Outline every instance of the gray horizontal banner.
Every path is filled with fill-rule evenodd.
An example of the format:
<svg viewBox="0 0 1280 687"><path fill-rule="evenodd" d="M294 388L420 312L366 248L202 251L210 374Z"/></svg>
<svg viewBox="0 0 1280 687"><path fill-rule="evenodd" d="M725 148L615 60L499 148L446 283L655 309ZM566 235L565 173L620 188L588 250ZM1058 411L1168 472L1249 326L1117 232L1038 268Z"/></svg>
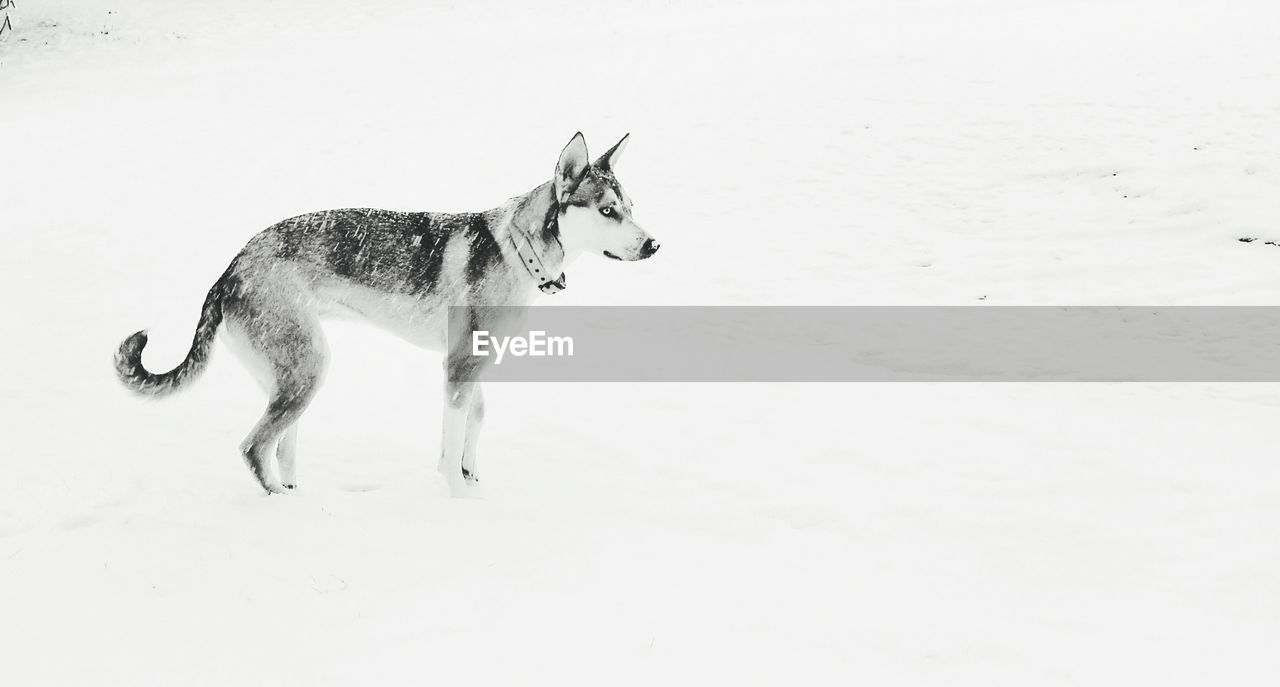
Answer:
<svg viewBox="0 0 1280 687"><path fill-rule="evenodd" d="M466 363L449 366L453 381L747 382L1034 381L1085 382L1273 382L1280 381L1280 307L1087 307L920 306L905 307L455 307L450 312L450 345L465 344Z"/></svg>

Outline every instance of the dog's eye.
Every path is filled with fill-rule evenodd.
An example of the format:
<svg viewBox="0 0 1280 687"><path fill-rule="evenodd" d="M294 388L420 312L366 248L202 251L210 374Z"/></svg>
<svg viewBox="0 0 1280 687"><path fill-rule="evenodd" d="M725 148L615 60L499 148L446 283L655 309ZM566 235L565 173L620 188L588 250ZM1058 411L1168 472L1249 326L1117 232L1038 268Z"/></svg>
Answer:
<svg viewBox="0 0 1280 687"><path fill-rule="evenodd" d="M602 207L599 211L601 214L607 217L613 215L614 211L612 207Z"/></svg>

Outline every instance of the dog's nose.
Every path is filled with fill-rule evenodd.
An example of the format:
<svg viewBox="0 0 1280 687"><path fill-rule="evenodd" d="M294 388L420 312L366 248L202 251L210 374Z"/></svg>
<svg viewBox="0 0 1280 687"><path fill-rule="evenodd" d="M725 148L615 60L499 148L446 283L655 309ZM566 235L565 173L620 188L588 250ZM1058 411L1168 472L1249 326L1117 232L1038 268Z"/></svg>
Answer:
<svg viewBox="0 0 1280 687"><path fill-rule="evenodd" d="M641 247L641 253L642 257L647 258L656 253L660 247L660 243L652 238L648 238Z"/></svg>

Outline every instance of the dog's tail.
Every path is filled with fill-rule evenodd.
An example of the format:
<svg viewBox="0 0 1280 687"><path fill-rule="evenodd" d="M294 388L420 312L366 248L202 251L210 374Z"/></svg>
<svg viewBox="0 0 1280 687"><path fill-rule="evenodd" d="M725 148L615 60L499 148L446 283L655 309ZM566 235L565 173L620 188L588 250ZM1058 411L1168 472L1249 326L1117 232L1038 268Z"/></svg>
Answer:
<svg viewBox="0 0 1280 687"><path fill-rule="evenodd" d="M158 397L165 396L183 387L187 381L198 376L206 369L215 334L223 319L222 301L225 295L231 268L209 290L203 305L191 346L184 360L176 367L166 372L157 374L147 371L141 361L142 352L148 341L147 330L138 331L124 340L115 353L114 364L119 380L130 390L143 396Z"/></svg>

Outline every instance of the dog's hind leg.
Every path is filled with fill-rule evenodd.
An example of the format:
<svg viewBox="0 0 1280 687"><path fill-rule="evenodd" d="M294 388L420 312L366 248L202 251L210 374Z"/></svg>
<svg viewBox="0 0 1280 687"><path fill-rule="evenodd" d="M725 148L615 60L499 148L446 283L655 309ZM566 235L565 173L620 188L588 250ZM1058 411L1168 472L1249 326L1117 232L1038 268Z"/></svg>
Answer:
<svg viewBox="0 0 1280 687"><path fill-rule="evenodd" d="M244 300L234 303L228 314L228 332L238 342L242 357L267 391L269 399L266 411L242 443L240 449L245 461L258 483L269 493L280 493L296 485L296 432L294 426L313 398L323 380L327 361L327 349L316 317L287 302L257 302ZM270 458L274 453L280 461L280 480L270 471Z"/></svg>
<svg viewBox="0 0 1280 687"><path fill-rule="evenodd" d="M269 466L270 457L306 409L319 387L323 374L323 365L313 364L282 370L276 388L270 399L265 413L241 445L241 451L246 463L261 486L269 493L282 493L285 489L280 480L272 475ZM286 464L282 464L281 475L292 487L295 483L292 437L288 437L285 448L290 457Z"/></svg>
<svg viewBox="0 0 1280 687"><path fill-rule="evenodd" d="M478 437L484 420L484 399L482 389L479 383L475 383L470 408L467 416L464 445L461 466L462 474L465 480L474 483L479 482L476 467Z"/></svg>

